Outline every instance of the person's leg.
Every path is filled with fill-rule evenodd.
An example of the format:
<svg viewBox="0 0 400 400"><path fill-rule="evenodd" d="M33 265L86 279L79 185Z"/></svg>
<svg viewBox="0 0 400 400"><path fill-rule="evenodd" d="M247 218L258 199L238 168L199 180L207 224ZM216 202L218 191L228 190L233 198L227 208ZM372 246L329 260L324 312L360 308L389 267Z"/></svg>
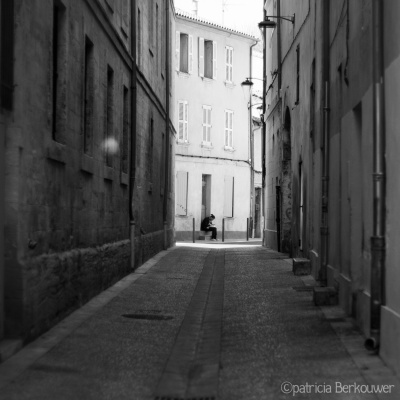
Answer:
<svg viewBox="0 0 400 400"><path fill-rule="evenodd" d="M216 239L217 237L217 228L215 227L211 227L209 228L212 232L212 239Z"/></svg>

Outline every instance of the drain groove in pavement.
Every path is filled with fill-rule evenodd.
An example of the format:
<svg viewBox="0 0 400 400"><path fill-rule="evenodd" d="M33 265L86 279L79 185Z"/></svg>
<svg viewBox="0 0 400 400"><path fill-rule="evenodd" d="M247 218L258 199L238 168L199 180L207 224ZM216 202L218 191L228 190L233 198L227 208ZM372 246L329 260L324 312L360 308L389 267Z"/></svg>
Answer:
<svg viewBox="0 0 400 400"><path fill-rule="evenodd" d="M214 400L217 396L218 388L222 319L224 291L224 272L225 250L211 250L207 257L195 289L165 368L155 392L155 400L170 399L194 400L203 399Z"/></svg>

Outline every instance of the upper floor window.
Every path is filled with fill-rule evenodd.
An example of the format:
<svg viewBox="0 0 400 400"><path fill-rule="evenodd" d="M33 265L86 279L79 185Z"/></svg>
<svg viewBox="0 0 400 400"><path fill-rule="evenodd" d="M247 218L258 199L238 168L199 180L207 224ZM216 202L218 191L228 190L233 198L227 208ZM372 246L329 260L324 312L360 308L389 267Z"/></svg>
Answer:
<svg viewBox="0 0 400 400"><path fill-rule="evenodd" d="M233 81L233 48L229 46L226 46L225 51L226 72L225 78L226 82L232 83Z"/></svg>
<svg viewBox="0 0 400 400"><path fill-rule="evenodd" d="M298 45L296 49L296 100L295 104L298 104L300 99L300 46Z"/></svg>
<svg viewBox="0 0 400 400"><path fill-rule="evenodd" d="M149 48L151 52L154 48L155 36L154 28L155 30L154 17L154 0L149 0L148 4L149 8Z"/></svg>
<svg viewBox="0 0 400 400"><path fill-rule="evenodd" d="M199 76L204 77L211 79L217 79L217 42L205 39L200 37L199 40Z"/></svg>
<svg viewBox="0 0 400 400"><path fill-rule="evenodd" d="M0 108L12 109L13 98L14 76L13 77L14 67L14 0L2 0L0 6L0 25L1 29L0 40L0 98Z"/></svg>
<svg viewBox="0 0 400 400"><path fill-rule="evenodd" d="M193 36L177 31L176 34L176 62L177 70L181 72L188 73L193 73Z"/></svg>
<svg viewBox="0 0 400 400"><path fill-rule="evenodd" d="M188 142L188 102L186 101L179 101L178 104L178 141L181 142Z"/></svg>
<svg viewBox="0 0 400 400"><path fill-rule="evenodd" d="M211 110L212 110L211 106L203 105L203 115L202 130L203 144L210 145L211 145Z"/></svg>
<svg viewBox="0 0 400 400"><path fill-rule="evenodd" d="M224 143L226 148L228 148L232 149L233 147L233 111L229 110L225 110L225 134Z"/></svg>

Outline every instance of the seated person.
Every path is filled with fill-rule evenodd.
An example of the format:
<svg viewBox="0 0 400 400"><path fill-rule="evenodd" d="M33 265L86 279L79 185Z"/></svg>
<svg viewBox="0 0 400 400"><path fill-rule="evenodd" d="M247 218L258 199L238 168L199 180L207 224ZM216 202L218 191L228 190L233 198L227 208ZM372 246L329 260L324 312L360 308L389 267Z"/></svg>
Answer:
<svg viewBox="0 0 400 400"><path fill-rule="evenodd" d="M215 218L216 217L212 214L208 217L204 218L204 219L201 224L201 230L206 231L211 231L212 233L212 239L210 240L217 240L217 229L214 224L213 222Z"/></svg>

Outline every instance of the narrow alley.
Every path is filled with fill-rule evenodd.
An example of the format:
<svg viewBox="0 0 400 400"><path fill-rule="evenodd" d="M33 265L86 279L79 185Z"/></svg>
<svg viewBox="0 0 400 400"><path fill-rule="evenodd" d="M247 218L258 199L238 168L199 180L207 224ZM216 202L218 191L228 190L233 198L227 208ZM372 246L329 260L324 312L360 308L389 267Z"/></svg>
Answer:
<svg viewBox="0 0 400 400"><path fill-rule="evenodd" d="M362 339L351 320L337 307L316 307L312 300L312 288L316 283L311 276L294 276L291 258L251 241L247 243L225 244L202 244L180 243L175 247L158 254L132 273L102 293L9 359L0 365L0 391L2 400L121 399L135 400L188 399L261 400L294 398L319 399L328 394L330 399L398 399L400 395L399 381L377 355L365 352Z"/></svg>

